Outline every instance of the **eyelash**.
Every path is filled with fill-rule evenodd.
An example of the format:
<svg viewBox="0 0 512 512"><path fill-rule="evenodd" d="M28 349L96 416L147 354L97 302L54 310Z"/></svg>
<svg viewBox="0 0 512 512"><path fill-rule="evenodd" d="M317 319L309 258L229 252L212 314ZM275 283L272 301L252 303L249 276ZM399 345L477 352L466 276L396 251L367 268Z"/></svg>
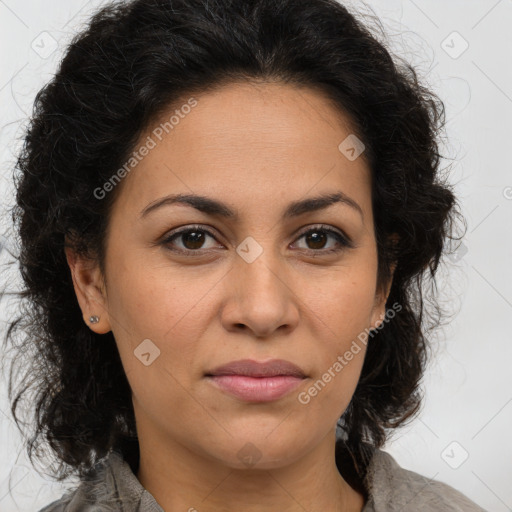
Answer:
<svg viewBox="0 0 512 512"><path fill-rule="evenodd" d="M349 238L342 235L341 233L323 225L316 226L313 226L300 234L297 240L312 232L322 232L327 233L333 236L341 247L326 249L304 249L308 252L312 253L329 254L338 253L346 249L354 248L355 246ZM187 255L200 256L204 250L200 249L194 250L170 248L169 244L174 240L185 234L192 232L202 232L207 234L216 239L215 235L209 230L199 225L192 225L187 228L172 232L161 241L161 244L171 251Z"/></svg>

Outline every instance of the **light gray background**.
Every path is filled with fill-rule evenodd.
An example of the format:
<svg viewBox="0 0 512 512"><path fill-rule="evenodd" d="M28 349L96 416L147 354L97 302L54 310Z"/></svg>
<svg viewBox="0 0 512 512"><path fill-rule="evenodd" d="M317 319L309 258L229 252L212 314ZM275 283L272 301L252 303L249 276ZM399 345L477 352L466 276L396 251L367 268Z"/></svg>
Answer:
<svg viewBox="0 0 512 512"><path fill-rule="evenodd" d="M512 313L512 222L512 180L509 137L512 133L512 0L395 0L358 2L354 0L345 4L368 13L372 10L380 17L387 32L392 49L414 63L421 77L446 103L448 144L443 146L444 154L454 159L451 174L468 223L467 235L454 257L444 263L440 280L441 300L453 310L454 319L438 333L434 342L436 356L425 377L426 398L420 416L408 426L399 430L385 448L406 468L451 485L491 512L512 511L512 443L510 435L512 421L512 391L510 365L512 358L512 337L508 328ZM53 2L0 0L1 108L0 129L1 173L0 191L3 205L13 205L11 171L27 117L30 113L35 94L54 72L64 47L78 28L82 27L90 13L105 2L97 0L62 0ZM0 382L0 426L2 462L0 466L0 512L34 511L60 497L69 484L58 484L43 478L31 467L22 444L22 439L10 417L5 379ZM6 321L4 304L2 326Z"/></svg>

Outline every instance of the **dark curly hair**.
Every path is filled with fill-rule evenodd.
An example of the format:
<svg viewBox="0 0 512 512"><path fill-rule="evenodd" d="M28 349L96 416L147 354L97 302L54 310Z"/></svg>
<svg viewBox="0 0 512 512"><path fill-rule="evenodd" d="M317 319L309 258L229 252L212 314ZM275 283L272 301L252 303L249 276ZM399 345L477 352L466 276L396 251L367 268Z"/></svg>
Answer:
<svg viewBox="0 0 512 512"><path fill-rule="evenodd" d="M39 91L15 166L16 202L11 212L19 242L19 264L23 282L17 315L9 324L4 343L14 351L8 389L12 415L20 429L16 412L21 398L31 391L29 424L35 428L27 440L29 459L45 439L59 468L53 470L59 482L73 473L83 478L97 461L116 449L136 468L139 452L131 394L112 332L99 336L84 324L63 247L68 243L77 252L98 261L103 271L110 210L122 188L121 183L100 200L94 194L128 159L144 129L184 97L240 81L279 82L312 88L325 94L352 122L354 132L365 144L364 156L372 176L372 202L378 257L378 286L387 282L396 263L388 304L399 303L403 309L391 321L371 336L357 389L338 424L343 431L345 452L353 457L359 478L364 476L372 449L382 447L391 431L417 415L422 401L421 381L429 354L428 334L442 323L443 311L436 297L435 275L460 212L450 185L440 178L439 136L445 124L444 102L419 81L413 66L390 52L369 27L335 0L138 0L108 4L93 15L86 28L72 39L54 77ZM25 371L17 373L21 387L14 392L15 366ZM399 236L392 244L387 236L395 233Z"/></svg>

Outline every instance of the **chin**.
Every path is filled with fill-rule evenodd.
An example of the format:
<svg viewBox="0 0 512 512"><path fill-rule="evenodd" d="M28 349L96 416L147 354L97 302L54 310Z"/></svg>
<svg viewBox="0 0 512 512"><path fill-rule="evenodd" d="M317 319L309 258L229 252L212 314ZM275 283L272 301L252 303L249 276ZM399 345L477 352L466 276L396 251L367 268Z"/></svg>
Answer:
<svg viewBox="0 0 512 512"><path fill-rule="evenodd" d="M260 431L256 436L246 435L242 437L230 437L225 444L212 444L216 449L213 454L210 450L210 455L228 467L235 469L269 470L285 466L300 456L294 448L298 445L303 446L303 443L298 442L295 438L287 437L288 443L283 442L283 436L278 436L274 434L269 435L265 432Z"/></svg>

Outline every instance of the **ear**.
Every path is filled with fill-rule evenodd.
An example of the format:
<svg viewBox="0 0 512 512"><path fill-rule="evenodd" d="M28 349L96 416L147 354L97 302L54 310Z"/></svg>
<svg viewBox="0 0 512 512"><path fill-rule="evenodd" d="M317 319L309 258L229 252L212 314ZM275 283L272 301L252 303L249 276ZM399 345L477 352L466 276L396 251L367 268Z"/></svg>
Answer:
<svg viewBox="0 0 512 512"><path fill-rule="evenodd" d="M377 290L375 297L374 306L372 312L370 324L370 328L376 328L381 325L386 314L385 306L389 295L393 280L394 273L396 268L396 260L391 266L390 276L387 282L381 289ZM394 246L399 241L399 237L395 232L387 238L392 241L391 242Z"/></svg>
<svg viewBox="0 0 512 512"><path fill-rule="evenodd" d="M106 290L104 280L98 264L91 260L76 254L71 247L65 246L65 252L66 258L71 271L74 288L84 321L90 329L99 334L105 334L111 330L108 312ZM100 320L96 323L90 323L90 316L97 316Z"/></svg>

